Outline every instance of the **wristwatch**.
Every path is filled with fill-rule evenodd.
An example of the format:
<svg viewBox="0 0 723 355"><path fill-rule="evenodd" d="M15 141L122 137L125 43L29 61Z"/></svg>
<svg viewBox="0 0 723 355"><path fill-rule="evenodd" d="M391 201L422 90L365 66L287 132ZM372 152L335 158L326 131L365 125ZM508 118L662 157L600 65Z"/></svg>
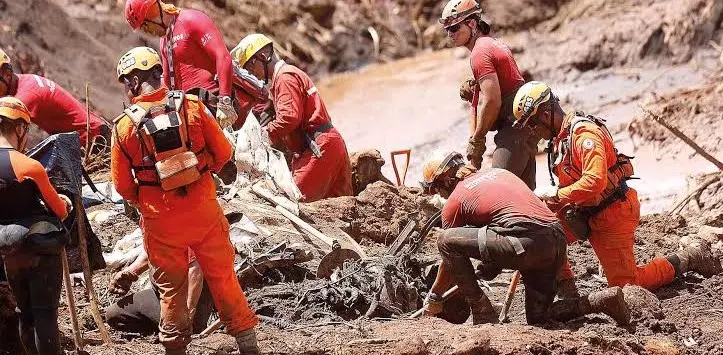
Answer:
<svg viewBox="0 0 723 355"><path fill-rule="evenodd" d="M228 96L222 96L218 98L219 102L220 103L224 105L230 106L232 103L232 99Z"/></svg>

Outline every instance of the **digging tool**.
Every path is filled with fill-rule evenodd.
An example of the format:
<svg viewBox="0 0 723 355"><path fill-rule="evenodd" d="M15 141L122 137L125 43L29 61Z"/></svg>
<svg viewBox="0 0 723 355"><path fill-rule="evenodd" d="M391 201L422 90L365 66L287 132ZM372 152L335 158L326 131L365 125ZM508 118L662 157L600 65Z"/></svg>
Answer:
<svg viewBox="0 0 723 355"><path fill-rule="evenodd" d="M329 278L335 269L341 267L346 260L360 260L366 256L363 250L359 249L360 252L354 250L342 248L338 241L325 235L287 210L280 206L275 207L280 213L311 235L328 245L332 250L322 258L317 269L317 278Z"/></svg>
<svg viewBox="0 0 723 355"><path fill-rule="evenodd" d="M444 293L439 301L444 302L448 300L454 296L459 290L459 286L455 285ZM418 318L422 315L423 315L427 308L426 304L425 306L413 313L409 318L412 319Z"/></svg>
<svg viewBox="0 0 723 355"><path fill-rule="evenodd" d="M504 322L507 318L507 314L511 305L518 284L520 279L520 273L516 270L513 274L511 280L503 307L499 315L498 320L500 324Z"/></svg>
<svg viewBox="0 0 723 355"><path fill-rule="evenodd" d="M63 278L66 294L66 300L70 312L73 334L73 339L76 350L80 352L83 348L83 341L79 327L77 311L70 276L67 253L64 246L61 250L61 258L63 273Z"/></svg>
<svg viewBox="0 0 723 355"><path fill-rule="evenodd" d="M85 221L85 211L83 206L81 189L78 188L75 195L76 215L76 222L78 226L78 230L79 248L83 273L86 285L86 292L89 297L91 307L91 313L100 333L100 336L104 344L110 344L112 341L109 333L103 321L98 305L98 299L93 285L92 274L88 257L87 244L87 233Z"/></svg>
<svg viewBox="0 0 723 355"><path fill-rule="evenodd" d="M398 186L403 186L405 182L407 172L410 161L411 149L405 149L403 150L391 151L391 160L396 179ZM396 159L394 158L398 155L406 155L406 160L403 171L401 180L400 178L396 163Z"/></svg>

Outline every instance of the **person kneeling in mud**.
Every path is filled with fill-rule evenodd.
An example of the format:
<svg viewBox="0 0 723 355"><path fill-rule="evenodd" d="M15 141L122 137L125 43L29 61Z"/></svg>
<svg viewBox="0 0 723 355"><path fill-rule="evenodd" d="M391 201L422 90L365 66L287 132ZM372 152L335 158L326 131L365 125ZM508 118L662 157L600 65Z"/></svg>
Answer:
<svg viewBox="0 0 723 355"><path fill-rule="evenodd" d="M470 306L473 324L496 322L498 316L490 301L479 286L470 257L481 261L479 268L484 279L492 280L504 269L519 270L525 286L525 307L527 322L533 324L545 322L550 318L563 321L586 314L602 312L610 316L620 324L629 323L630 313L623 297L622 289L618 287L594 293L588 296L553 305L556 289L556 279L566 256L565 235L554 214L533 193L522 180L507 170L496 168L482 168L478 173L465 165L462 155L456 152L447 153L439 152L425 163L423 188L430 193L437 193L448 199L442 211L442 219L444 231L437 243L442 260L438 273L427 300L427 313L434 315L442 311L441 295L455 283Z"/></svg>
<svg viewBox="0 0 723 355"><path fill-rule="evenodd" d="M161 316L160 294L157 286L153 282L151 287L127 295L133 283L138 280L139 276L149 268L148 254L143 250L136 260L130 265L115 274L111 280L109 287L110 292L119 295L126 295L106 309L106 322L115 329L120 331L146 334L158 333ZM210 316L214 309L214 303L208 288L204 281L203 275L200 266L193 253L189 250L188 296L187 301L193 334L198 334L206 328Z"/></svg>

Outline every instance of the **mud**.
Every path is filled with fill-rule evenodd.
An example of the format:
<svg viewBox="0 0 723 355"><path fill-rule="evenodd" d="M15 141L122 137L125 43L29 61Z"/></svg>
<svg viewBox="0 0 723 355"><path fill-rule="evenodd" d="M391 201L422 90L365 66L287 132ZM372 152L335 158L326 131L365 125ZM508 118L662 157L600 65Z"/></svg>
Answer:
<svg viewBox="0 0 723 355"><path fill-rule="evenodd" d="M422 195L421 190L416 188L396 187L380 181L370 185L356 197L343 197L324 200L304 205L301 210L310 215L315 222L338 224L338 221L342 221L341 228L357 241L367 240L388 245L395 239L409 221L413 220L417 222L417 230L436 212L433 206L427 203L429 196Z"/></svg>
<svg viewBox="0 0 723 355"><path fill-rule="evenodd" d="M377 149L355 152L350 155L350 159L352 170L352 183L354 195L357 195L363 191L370 184L378 181L382 181L391 185L393 183L383 175L381 169L385 164L385 160Z"/></svg>

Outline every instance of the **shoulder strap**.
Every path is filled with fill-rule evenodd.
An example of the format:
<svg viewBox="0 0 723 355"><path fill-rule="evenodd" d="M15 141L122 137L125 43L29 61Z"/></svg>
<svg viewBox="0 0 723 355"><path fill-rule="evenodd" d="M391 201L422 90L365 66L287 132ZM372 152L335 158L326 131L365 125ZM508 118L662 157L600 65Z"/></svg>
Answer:
<svg viewBox="0 0 723 355"><path fill-rule="evenodd" d="M118 146L123 154L128 160L129 163L132 167L133 163L132 159L129 154L126 150L122 145L120 141L118 132L117 127L118 124L122 118L126 117L126 114L123 114L114 120L113 128L113 132L115 143L119 145Z"/></svg>
<svg viewBox="0 0 723 355"><path fill-rule="evenodd" d="M166 48L168 71L169 76L170 90L174 90L176 88L175 81L175 75L173 55L173 43L174 45L173 35L176 18L178 16L172 16L169 25L169 30L166 39Z"/></svg>

